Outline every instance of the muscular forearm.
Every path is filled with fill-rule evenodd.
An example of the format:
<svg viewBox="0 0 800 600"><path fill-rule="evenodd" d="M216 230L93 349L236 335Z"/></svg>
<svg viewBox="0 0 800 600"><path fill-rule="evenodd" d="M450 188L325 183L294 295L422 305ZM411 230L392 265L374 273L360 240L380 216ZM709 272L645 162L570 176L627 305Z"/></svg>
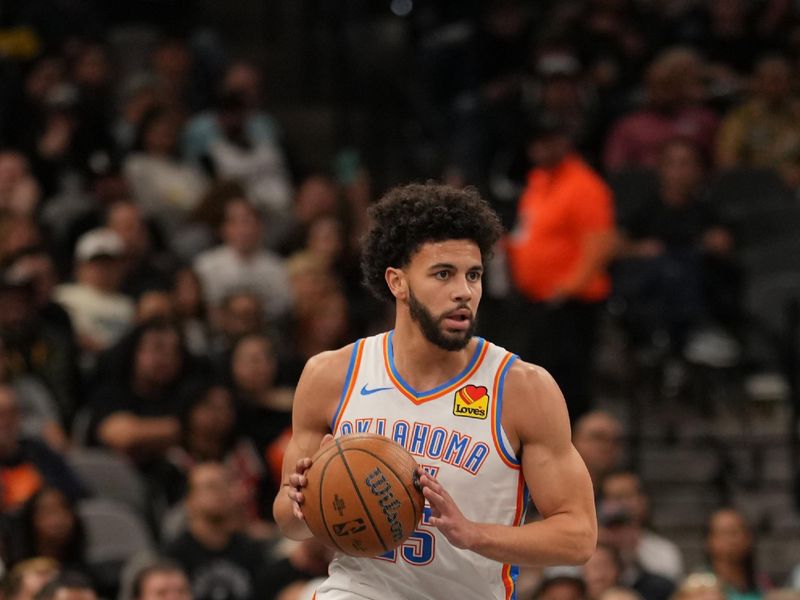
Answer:
<svg viewBox="0 0 800 600"><path fill-rule="evenodd" d="M306 523L295 516L293 511L292 502L288 495L288 485L282 485L273 505L273 517L280 530L281 534L288 538L295 540L309 539L312 535Z"/></svg>
<svg viewBox="0 0 800 600"><path fill-rule="evenodd" d="M590 522L585 522L573 515L563 514L552 516L544 520L517 527L489 524L474 524L474 530L467 548L481 555L499 562L524 566L577 565L585 563L593 553L597 539L596 526Z"/></svg>

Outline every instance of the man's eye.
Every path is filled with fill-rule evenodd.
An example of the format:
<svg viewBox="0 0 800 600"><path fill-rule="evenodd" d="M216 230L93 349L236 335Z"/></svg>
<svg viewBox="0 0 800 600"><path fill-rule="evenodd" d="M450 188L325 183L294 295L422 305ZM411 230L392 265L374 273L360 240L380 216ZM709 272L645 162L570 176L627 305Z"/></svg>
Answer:
<svg viewBox="0 0 800 600"><path fill-rule="evenodd" d="M447 271L440 271L436 273L436 277L439 279L445 279L449 276L449 272Z"/></svg>
<svg viewBox="0 0 800 600"><path fill-rule="evenodd" d="M477 272L471 272L467 274L468 280L474 282L479 281L481 278L481 273Z"/></svg>

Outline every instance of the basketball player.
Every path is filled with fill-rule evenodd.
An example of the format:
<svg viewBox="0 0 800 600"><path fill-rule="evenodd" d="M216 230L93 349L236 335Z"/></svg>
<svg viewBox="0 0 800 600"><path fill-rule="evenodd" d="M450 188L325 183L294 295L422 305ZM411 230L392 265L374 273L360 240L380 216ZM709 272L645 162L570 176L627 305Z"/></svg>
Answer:
<svg viewBox="0 0 800 600"><path fill-rule="evenodd" d="M421 466L420 479L426 503L422 521L405 545L377 558L355 558L339 553L331 563L328 579L317 588L316 600L513 599L517 565L581 564L591 556L597 539L592 485L586 467L571 442L569 421L563 396L549 373L474 335L485 260L501 234L497 216L475 192L436 185L413 184L393 189L371 210L373 225L365 239L362 264L365 282L372 292L396 304L395 330L360 340L340 350L323 353L310 359L297 386L293 416L293 434L284 459L282 490L275 499L274 516L284 535L297 540L312 536L303 518L305 475L313 454L333 437L358 432L382 433L405 446ZM544 519L522 526L528 491Z"/></svg>

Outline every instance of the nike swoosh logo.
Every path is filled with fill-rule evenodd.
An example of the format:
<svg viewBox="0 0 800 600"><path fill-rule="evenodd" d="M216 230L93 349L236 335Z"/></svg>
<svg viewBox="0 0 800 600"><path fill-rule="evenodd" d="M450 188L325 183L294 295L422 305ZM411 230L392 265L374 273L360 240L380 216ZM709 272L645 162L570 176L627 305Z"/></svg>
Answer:
<svg viewBox="0 0 800 600"><path fill-rule="evenodd" d="M391 390L391 387L383 387L368 389L366 384L361 388L360 393L362 396L369 395L382 391Z"/></svg>

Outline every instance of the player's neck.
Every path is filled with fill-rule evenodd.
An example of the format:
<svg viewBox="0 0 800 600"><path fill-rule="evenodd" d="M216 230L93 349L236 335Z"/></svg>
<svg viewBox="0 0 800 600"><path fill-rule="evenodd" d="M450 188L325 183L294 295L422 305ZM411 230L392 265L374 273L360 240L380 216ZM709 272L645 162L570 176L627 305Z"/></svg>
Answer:
<svg viewBox="0 0 800 600"><path fill-rule="evenodd" d="M475 350L475 339L471 340L464 349L456 351L445 350L430 342L419 329L412 323L404 323L398 319L392 339L394 366L406 382L417 390L432 389L458 375L467 365Z"/></svg>

